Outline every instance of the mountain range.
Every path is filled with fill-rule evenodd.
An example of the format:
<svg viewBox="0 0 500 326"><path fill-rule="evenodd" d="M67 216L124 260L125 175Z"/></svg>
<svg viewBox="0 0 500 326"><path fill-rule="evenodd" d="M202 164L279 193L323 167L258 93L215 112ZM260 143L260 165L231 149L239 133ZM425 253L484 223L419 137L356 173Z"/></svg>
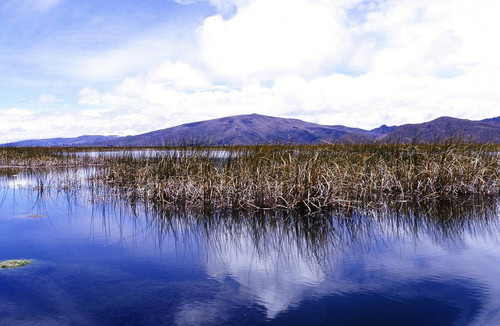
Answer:
<svg viewBox="0 0 500 326"><path fill-rule="evenodd" d="M20 141L1 145L9 147L72 146L152 146L175 145L240 145L282 143L306 144L323 143L364 143L376 141L394 143L418 142L422 143L437 142L452 139L483 143L500 143L500 117L491 118L478 121L448 117L441 117L428 122L416 124L406 124L399 126L389 126L383 125L377 129L368 130L347 127L339 125L323 125L295 119L280 118L255 114L226 117L222 118L191 123L137 135L124 137L114 136L89 135L72 138L58 138Z"/></svg>

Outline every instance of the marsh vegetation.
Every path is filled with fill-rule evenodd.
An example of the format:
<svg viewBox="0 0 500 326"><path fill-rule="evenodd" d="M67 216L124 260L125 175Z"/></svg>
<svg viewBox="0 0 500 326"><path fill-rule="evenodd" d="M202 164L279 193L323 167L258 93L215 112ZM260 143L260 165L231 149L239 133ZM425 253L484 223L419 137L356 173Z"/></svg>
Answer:
<svg viewBox="0 0 500 326"><path fill-rule="evenodd" d="M372 144L366 145L260 146L162 148L148 152L130 148L123 148L101 154L98 149L71 148L67 149L7 148L1 150L1 162L3 166L32 168L71 167L97 167L88 176L89 183L96 192L107 195L114 194L136 201L148 202L158 206L179 210L204 211L285 210L308 214L312 213L380 207L408 202L418 204L435 201L466 201L479 196L494 197L500 195L500 145L449 144L405 145ZM71 180L65 179L66 186Z"/></svg>

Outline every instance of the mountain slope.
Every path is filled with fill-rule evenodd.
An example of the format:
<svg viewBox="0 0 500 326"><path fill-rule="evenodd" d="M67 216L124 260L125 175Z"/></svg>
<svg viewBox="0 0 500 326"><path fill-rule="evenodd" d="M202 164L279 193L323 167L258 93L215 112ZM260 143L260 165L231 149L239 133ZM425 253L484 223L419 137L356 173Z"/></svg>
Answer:
<svg viewBox="0 0 500 326"><path fill-rule="evenodd" d="M481 120L481 122L485 122L489 123L498 124L500 127L500 116L498 117L487 119Z"/></svg>
<svg viewBox="0 0 500 326"><path fill-rule="evenodd" d="M82 136L74 138L59 138L21 141L2 145L15 147L52 146L151 146L174 145L237 145L282 143L308 144L329 142L334 143L359 143L376 141L393 143L410 142L438 142L450 139L458 139L476 142L489 142L500 143L500 117L476 121L446 117L442 117L428 122L417 124L407 124L400 126L383 126L370 130L366 130L341 126L330 126L317 124L295 119L279 118L255 114L228 117L191 123L137 135L124 137L110 136Z"/></svg>
<svg viewBox="0 0 500 326"><path fill-rule="evenodd" d="M279 118L254 114L228 117L191 123L139 135L125 137L115 140L99 142L100 145L126 146L155 146L168 144L211 145L239 145L273 143L288 143L305 144L325 142L367 142L373 139L369 132L365 130L340 126L326 126L294 119Z"/></svg>
<svg viewBox="0 0 500 326"><path fill-rule="evenodd" d="M90 135L86 135L73 138L55 138L47 139L31 140L27 140L0 145L6 147L55 147L59 146L63 147L76 146L90 146L96 143L115 140L122 137L114 136Z"/></svg>
<svg viewBox="0 0 500 326"><path fill-rule="evenodd" d="M441 117L429 122L418 124L406 124L398 127L382 139L390 143L411 142L428 143L445 141L451 139L460 140L483 143L491 142L496 143L500 143L500 117L478 121L473 121L465 119L460 119L448 117Z"/></svg>

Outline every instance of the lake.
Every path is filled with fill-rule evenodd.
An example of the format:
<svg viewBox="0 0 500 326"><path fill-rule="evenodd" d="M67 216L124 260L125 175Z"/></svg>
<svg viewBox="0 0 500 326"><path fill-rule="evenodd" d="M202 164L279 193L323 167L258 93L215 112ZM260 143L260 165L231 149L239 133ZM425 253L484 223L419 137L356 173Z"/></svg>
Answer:
<svg viewBox="0 0 500 326"><path fill-rule="evenodd" d="M463 207L440 205L433 207L404 207L357 214L303 217L276 213L215 213L208 215L157 210L153 207L108 197L78 186L51 187L70 176L85 179L87 170L62 170L58 172L12 172L2 174L0 184L0 261L11 259L34 259L33 263L21 268L0 270L0 325L317 325L500 325L500 204L492 199L464 203ZM46 187L40 188L40 179Z"/></svg>

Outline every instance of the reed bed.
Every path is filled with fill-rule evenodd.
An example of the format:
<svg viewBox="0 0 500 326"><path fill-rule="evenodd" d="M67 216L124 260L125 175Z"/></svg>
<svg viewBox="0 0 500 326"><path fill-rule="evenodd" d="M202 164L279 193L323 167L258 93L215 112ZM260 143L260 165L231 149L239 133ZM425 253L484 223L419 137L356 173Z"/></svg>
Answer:
<svg viewBox="0 0 500 326"><path fill-rule="evenodd" d="M0 149L0 168L42 168L65 167L73 167L91 164L95 164L95 162L91 163L91 161L82 157L77 157L70 148L31 147L21 148L15 148L5 147Z"/></svg>
<svg viewBox="0 0 500 326"><path fill-rule="evenodd" d="M135 200L150 202L162 207L184 210L289 210L307 214L341 209L345 210L380 207L384 205L405 202L421 203L440 200L458 201L475 196L498 196L500 192L500 149L498 145L451 144L406 145L372 144L365 145L264 146L211 148L201 147L183 149L180 155L135 156L125 155L104 158L103 166L92 179L93 187L109 189L116 194ZM209 155L217 151L224 155Z"/></svg>
<svg viewBox="0 0 500 326"><path fill-rule="evenodd" d="M198 211L237 210L285 210L308 214L328 211L374 208L408 202L418 204L441 200L458 202L475 197L494 197L500 195L500 145L449 143L445 144L410 144L314 145L308 146L286 145L215 147L183 147L146 149L124 148L0 148L0 167L7 172L9 168L43 169L93 167L88 174L89 185L98 197L117 195L136 201L141 200L162 208ZM64 184L76 189L82 186L79 180L64 179ZM45 189L50 186L56 187L57 180L42 180Z"/></svg>

